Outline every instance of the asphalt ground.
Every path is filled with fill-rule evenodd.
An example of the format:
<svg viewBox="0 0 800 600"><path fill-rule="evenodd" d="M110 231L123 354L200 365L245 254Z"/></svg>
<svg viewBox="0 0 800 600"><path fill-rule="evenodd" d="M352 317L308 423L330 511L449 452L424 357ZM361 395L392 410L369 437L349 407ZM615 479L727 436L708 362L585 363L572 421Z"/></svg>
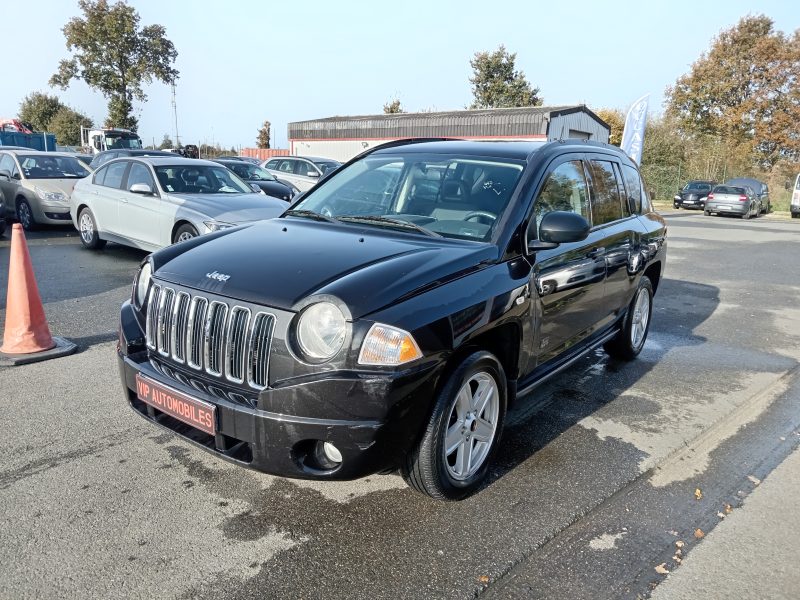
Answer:
<svg viewBox="0 0 800 600"><path fill-rule="evenodd" d="M5 422L0 451L0 597L9 598L380 598L563 597L610 598L647 596L662 577L653 567L681 568L671 558L675 536L713 529L720 506L732 506L749 493L747 474L761 479L796 446L800 400L796 370L800 353L800 270L796 267L799 223L768 218L746 221L682 212L669 214L668 265L656 298L650 337L638 360L619 364L596 351L522 401L513 410L487 487L461 503L438 503L411 492L397 475L378 475L348 483L301 482L272 477L234 467L145 422L130 411L123 400L114 355L118 306L130 294L131 279L144 253L111 244L97 254L82 249L74 230L48 230L27 236L52 333L79 343L78 354L48 362L0 369L0 406ZM0 238L0 291L5 289L9 242Z"/></svg>

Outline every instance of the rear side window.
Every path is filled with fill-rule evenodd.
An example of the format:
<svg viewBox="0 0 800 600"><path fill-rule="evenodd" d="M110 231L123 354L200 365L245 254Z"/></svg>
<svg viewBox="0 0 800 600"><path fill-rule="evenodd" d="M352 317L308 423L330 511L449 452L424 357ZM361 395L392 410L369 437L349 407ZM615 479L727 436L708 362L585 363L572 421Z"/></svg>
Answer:
<svg viewBox="0 0 800 600"><path fill-rule="evenodd" d="M642 214L642 204L643 190L638 172L631 166L624 164L622 166L622 172L629 202L630 202L633 212L638 214Z"/></svg>
<svg viewBox="0 0 800 600"><path fill-rule="evenodd" d="M593 186L592 203L593 226L598 226L624 218L619 184L611 161L589 160L588 165Z"/></svg>
<svg viewBox="0 0 800 600"><path fill-rule="evenodd" d="M125 172L128 166L128 161L121 161L108 165L104 170L104 174L101 182L98 182L97 178L95 179L95 183L107 187L121 190Z"/></svg>
<svg viewBox="0 0 800 600"><path fill-rule="evenodd" d="M541 220L548 212L557 211L575 212L590 221L587 186L581 161L576 160L563 163L557 167L548 176L534 204L534 220L537 236Z"/></svg>
<svg viewBox="0 0 800 600"><path fill-rule="evenodd" d="M277 160L270 160L265 164L265 168L270 169L276 169L278 165L279 161Z"/></svg>

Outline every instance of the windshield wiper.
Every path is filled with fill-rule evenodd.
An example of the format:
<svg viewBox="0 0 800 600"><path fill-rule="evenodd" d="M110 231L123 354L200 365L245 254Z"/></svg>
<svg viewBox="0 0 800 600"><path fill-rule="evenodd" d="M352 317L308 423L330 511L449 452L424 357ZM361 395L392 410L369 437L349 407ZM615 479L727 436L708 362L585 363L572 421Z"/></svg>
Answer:
<svg viewBox="0 0 800 600"><path fill-rule="evenodd" d="M380 224L389 224L393 226L414 230L430 237L442 238L441 235L412 222L383 216L355 215L344 215L335 218L340 221L349 221Z"/></svg>
<svg viewBox="0 0 800 600"><path fill-rule="evenodd" d="M304 209L290 209L285 212L283 216L294 216L308 218L320 221L323 221L333 223L336 221L331 218L313 211Z"/></svg>

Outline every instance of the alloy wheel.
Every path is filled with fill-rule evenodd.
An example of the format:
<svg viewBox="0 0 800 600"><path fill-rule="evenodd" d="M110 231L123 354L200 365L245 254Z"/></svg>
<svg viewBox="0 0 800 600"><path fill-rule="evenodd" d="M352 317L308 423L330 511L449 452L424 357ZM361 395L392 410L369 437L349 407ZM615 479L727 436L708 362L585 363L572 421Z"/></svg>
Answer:
<svg viewBox="0 0 800 600"><path fill-rule="evenodd" d="M21 202L18 207L18 218L24 229L28 229L31 225L32 217L30 210L30 208L26 202Z"/></svg>
<svg viewBox="0 0 800 600"><path fill-rule="evenodd" d="M181 232L177 239L178 242L186 241L194 238L195 237L192 233L187 231L182 231L184 232Z"/></svg>
<svg viewBox="0 0 800 600"><path fill-rule="evenodd" d="M637 295L632 318L632 324L630 329L631 333L631 344L634 348L638 349L643 342L650 316L650 296L647 289L640 289Z"/></svg>
<svg viewBox="0 0 800 600"><path fill-rule="evenodd" d="M80 233L82 241L87 244L91 244L93 240L95 230L93 221L88 212L83 212L80 218L79 224L80 226Z"/></svg>
<svg viewBox="0 0 800 600"><path fill-rule="evenodd" d="M461 387L451 408L443 451L446 468L451 478L462 481L466 480L480 470L488 455L496 434L499 418L500 394L497 382L489 373L482 371L473 375Z"/></svg>

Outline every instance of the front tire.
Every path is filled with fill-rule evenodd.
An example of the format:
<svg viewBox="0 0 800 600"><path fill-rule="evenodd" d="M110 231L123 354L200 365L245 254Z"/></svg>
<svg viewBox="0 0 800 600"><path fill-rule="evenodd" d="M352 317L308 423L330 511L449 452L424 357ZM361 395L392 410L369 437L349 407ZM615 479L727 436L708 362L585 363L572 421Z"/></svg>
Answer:
<svg viewBox="0 0 800 600"><path fill-rule="evenodd" d="M80 212L78 218L78 226L80 234L81 242L85 248L93 250L99 250L106 246L106 240L100 239L95 219L92 212L89 208L83 208Z"/></svg>
<svg viewBox="0 0 800 600"><path fill-rule="evenodd" d="M421 438L401 466L401 474L408 485L417 491L436 499L459 500L474 492L484 480L501 436L507 404L506 377L502 366L493 354L480 350L466 358L449 377L436 399L433 411Z"/></svg>
<svg viewBox="0 0 800 600"><path fill-rule="evenodd" d="M617 335L604 345L604 349L611 357L626 360L633 360L641 351L648 336L652 312L653 286L648 276L642 276L637 290L625 316L623 326Z"/></svg>
<svg viewBox="0 0 800 600"><path fill-rule="evenodd" d="M173 239L173 243L176 243L189 240L199 236L198 232L195 227L190 224L183 224L176 231Z"/></svg>
<svg viewBox="0 0 800 600"><path fill-rule="evenodd" d="M21 198L17 200L16 211L17 209L17 218L25 231L34 231L38 228L38 224L36 221L31 207L27 200Z"/></svg>

